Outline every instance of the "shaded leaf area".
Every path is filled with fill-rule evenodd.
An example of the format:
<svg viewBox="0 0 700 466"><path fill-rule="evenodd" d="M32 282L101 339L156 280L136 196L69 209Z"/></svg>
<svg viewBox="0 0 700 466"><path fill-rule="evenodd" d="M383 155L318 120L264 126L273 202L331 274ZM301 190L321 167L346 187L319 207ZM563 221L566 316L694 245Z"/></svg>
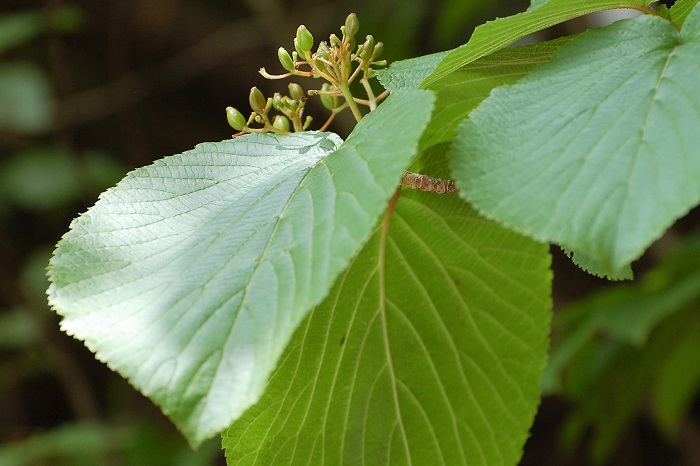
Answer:
<svg viewBox="0 0 700 466"><path fill-rule="evenodd" d="M700 313L700 237L696 236L687 240L662 263L637 283L620 285L597 294L557 313L553 324L554 342L551 359L543 378L544 393L558 393L576 402L576 408L562 439L567 444L576 445L593 425L595 429L591 453L594 460L604 461L638 414L650 407L650 413L658 429L672 442L684 416L700 387Z"/></svg>
<svg viewBox="0 0 700 466"><path fill-rule="evenodd" d="M647 0L617 1L613 0L549 0L545 2L537 1L527 11L511 16L490 21L476 28L468 43L450 51L421 83L421 88L430 88L435 82L472 61L501 49L528 35L559 23L581 16L598 11L619 8L640 8L654 2Z"/></svg>
<svg viewBox="0 0 700 466"><path fill-rule="evenodd" d="M65 424L45 432L38 432L26 439L12 443L0 445L0 466L25 466L48 465L92 466L103 464L105 458L121 454L129 460L128 464L136 466L211 466L220 453L217 442L211 441L195 452L174 435L168 437L154 427L126 424L122 421L117 428L98 423L85 422Z"/></svg>
<svg viewBox="0 0 700 466"><path fill-rule="evenodd" d="M559 50L551 60L514 85L497 88L458 128L453 147L453 171L464 196L487 216L539 240L554 242L582 254L593 273L617 278L627 273L627 267L672 223L700 201L700 160L697 149L700 145L700 88L694 85L700 70L700 8L695 8L679 34L669 22L657 17L642 16L581 34Z"/></svg>
<svg viewBox="0 0 700 466"><path fill-rule="evenodd" d="M50 264L50 303L63 318L62 329L83 341L98 356L156 402L195 445L227 426L249 406L256 402L290 337L309 310L327 294L333 282L369 236L410 159L414 155L434 97L429 91L398 92L359 124L345 143L332 133L309 132L286 136L253 134L218 143L203 144L185 154L169 157L131 173L115 187L103 194L97 204L74 222L61 241ZM399 141L382 136L392 131L406 133Z"/></svg>
<svg viewBox="0 0 700 466"><path fill-rule="evenodd" d="M403 190L387 228L386 219L322 303L299 329L267 386L263 398L223 435L229 465L382 464L516 464L539 401L538 383L545 362L548 342L551 275L547 248L480 217L460 197Z"/></svg>

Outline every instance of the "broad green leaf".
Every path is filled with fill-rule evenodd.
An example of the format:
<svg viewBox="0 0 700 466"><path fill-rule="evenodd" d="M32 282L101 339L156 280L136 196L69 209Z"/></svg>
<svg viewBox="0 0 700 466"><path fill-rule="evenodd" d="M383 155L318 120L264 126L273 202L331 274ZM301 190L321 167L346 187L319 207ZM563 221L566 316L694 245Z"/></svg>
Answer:
<svg viewBox="0 0 700 466"><path fill-rule="evenodd" d="M421 140L421 146L426 147L451 140L454 136L456 126L483 100L487 97L493 88L507 84L512 84L528 74L537 66L549 60L557 49L571 40L571 36L552 41L520 47L507 48L481 58L433 83L429 88L437 93L437 98L431 121Z"/></svg>
<svg viewBox="0 0 700 466"><path fill-rule="evenodd" d="M700 131L700 87L696 86L700 68L700 8L694 9L680 34L667 20L647 15L623 21L580 35L558 51L551 60L514 85L497 88L458 128L453 147L453 172L464 195L480 212L536 239L554 242L584 255L593 263L600 264L599 275L620 276L631 263L680 216L700 201Z"/></svg>
<svg viewBox="0 0 700 466"><path fill-rule="evenodd" d="M549 256L545 245L533 242L480 217L458 196L403 190L391 218L379 227L325 300L299 329L267 386L263 398L225 432L223 441L229 465L330 465L347 464L486 465L517 463L539 400L538 384L548 348L550 289Z"/></svg>
<svg viewBox="0 0 700 466"><path fill-rule="evenodd" d="M104 193L96 205L76 220L58 246L50 265L50 303L63 318L62 329L82 340L99 357L157 403L194 445L224 428L259 398L269 375L300 321L328 292L332 284L367 239L417 148L418 140L428 120L433 97L429 91L396 92L374 112L364 118L344 144L335 134L312 132L286 136L253 134L218 143L201 144L195 149L132 172L114 188ZM401 138L386 137L391 134L402 134Z"/></svg>
<svg viewBox="0 0 700 466"><path fill-rule="evenodd" d="M452 72L473 61L507 46L525 36L562 22L597 11L620 8L630 8L639 9L651 3L653 0L630 0L626 1L614 0L549 0L545 2L536 2L526 11L509 17L501 18L486 23L476 28L468 43L453 50L447 55L421 83L421 88L430 88L433 83Z"/></svg>
<svg viewBox="0 0 700 466"><path fill-rule="evenodd" d="M567 256L579 267L583 270L593 275L610 280L632 280L634 275L631 264L626 265L613 273L608 270L606 275L606 268L597 260L584 254L579 251L571 251L564 247L562 249Z"/></svg>
<svg viewBox="0 0 700 466"><path fill-rule="evenodd" d="M685 21L687 17L698 2L698 0L677 0L674 4L670 11L671 18L677 25L681 26Z"/></svg>

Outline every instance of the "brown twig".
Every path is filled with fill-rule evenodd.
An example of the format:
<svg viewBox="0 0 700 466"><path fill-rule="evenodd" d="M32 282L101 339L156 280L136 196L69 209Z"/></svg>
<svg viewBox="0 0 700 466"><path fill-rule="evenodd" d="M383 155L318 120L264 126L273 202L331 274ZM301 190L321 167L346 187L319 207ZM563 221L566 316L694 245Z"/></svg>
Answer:
<svg viewBox="0 0 700 466"><path fill-rule="evenodd" d="M459 191L455 184L454 180L446 180L437 178L433 178L429 176L412 172L404 171L401 183L401 186L411 188L418 189L429 192L434 192L441 194L455 192Z"/></svg>

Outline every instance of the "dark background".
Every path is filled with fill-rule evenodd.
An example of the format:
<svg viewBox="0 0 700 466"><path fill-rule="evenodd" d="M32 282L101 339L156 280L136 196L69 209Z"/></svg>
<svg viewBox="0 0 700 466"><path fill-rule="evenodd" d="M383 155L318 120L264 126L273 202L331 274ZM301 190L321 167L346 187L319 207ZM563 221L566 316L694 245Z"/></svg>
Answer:
<svg viewBox="0 0 700 466"><path fill-rule="evenodd" d="M93 204L101 191L116 183L126 172L165 156L188 150L199 142L224 140L233 133L225 121L224 108L230 104L246 112L248 91L255 84L269 96L283 84L264 80L256 71L264 66L271 72L282 72L275 53L280 44L291 50L296 27L303 22L318 40L337 30L347 14L355 10L361 22L360 36L370 33L386 44L384 56L390 61L449 49L467 41L474 27L497 16L506 16L526 9L529 1L441 0L337 1L217 0L23 1L3 0L0 17L23 11L32 15L15 33L0 23L0 48L4 36L29 34L26 40L0 50L0 464L91 465L202 465L225 464L216 438L194 454L172 426L151 403L99 362L79 343L59 331L59 319L46 306L44 269L56 242L68 228L70 220ZM631 465L700 464L700 407L696 400L675 437L660 434L641 407L605 463ZM588 465L589 431L567 451L558 439L575 405L564 397L545 397L521 464L530 465ZM555 272L555 304L558 309L597 290L616 285L580 272L557 248L553 248ZM698 213L694 211L634 266L638 277L660 260L669 241L698 230ZM589 16L542 33L535 40L544 40L597 25ZM353 122L340 118L331 129L346 136Z"/></svg>

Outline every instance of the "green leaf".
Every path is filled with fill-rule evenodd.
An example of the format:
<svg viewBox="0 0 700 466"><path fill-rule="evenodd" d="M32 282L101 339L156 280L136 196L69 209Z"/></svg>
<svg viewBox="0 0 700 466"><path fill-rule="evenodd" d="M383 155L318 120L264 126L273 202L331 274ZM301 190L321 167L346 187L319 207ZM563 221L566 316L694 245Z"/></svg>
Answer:
<svg viewBox="0 0 700 466"><path fill-rule="evenodd" d="M576 401L575 419L581 423L574 442L591 433L588 424L596 427L592 451L599 460L608 455L636 413L645 411L650 398L660 427L671 434L677 427L700 383L700 366L697 362L700 326L700 315L697 311L700 300L700 235L683 240L663 262L635 283L622 283L598 293L556 313L553 324L554 343L550 361L543 377L544 392L558 392Z"/></svg>
<svg viewBox="0 0 700 466"><path fill-rule="evenodd" d="M696 305L686 308L664 320L651 334L649 340L641 347L635 347L603 335L591 334L591 339L579 351L565 373L565 389L563 394L573 401L574 410L572 416L578 427L568 441L574 444L582 441L586 435L591 464L607 464L611 454L634 419L648 411L649 395L652 395L656 409L675 411L687 407L697 385L700 367L697 363L697 352L693 352L697 346L697 335L700 328ZM658 405L659 396L667 396L671 398ZM678 363L687 362L682 375ZM673 373L667 373L666 367L673 365ZM662 384L666 391L655 394ZM555 326L554 333L563 331Z"/></svg>
<svg viewBox="0 0 700 466"><path fill-rule="evenodd" d="M538 381L547 356L551 277L547 247L529 240L480 217L458 196L403 190L388 226L379 227L325 300L297 332L268 385L263 398L225 433L223 441L229 465L292 465L385 464L475 465L516 464L539 401Z"/></svg>
<svg viewBox="0 0 700 466"><path fill-rule="evenodd" d="M10 442L0 447L0 466L32 466L40 464L69 464L79 466L85 466L99 464L106 454L116 446L120 446L133 434L134 428L130 426L110 427L103 424L91 423L64 424L52 430L37 433L20 441Z"/></svg>
<svg viewBox="0 0 700 466"><path fill-rule="evenodd" d="M421 146L426 147L451 140L454 136L456 126L483 100L487 97L493 88L507 84L512 84L528 74L539 65L548 61L557 49L570 41L572 37L566 37L547 42L525 46L504 49L475 61L435 82L429 88L438 94L432 119L421 140Z"/></svg>
<svg viewBox="0 0 700 466"><path fill-rule="evenodd" d="M580 35L558 51L551 60L514 85L498 88L459 126L453 147L453 171L464 196L487 216L539 240L555 242L588 258L589 264L600 263L599 275L619 276L672 223L700 201L700 160L697 149L700 145L700 90L695 81L700 72L700 8L695 9L679 34L667 20L647 15L623 21Z"/></svg>
<svg viewBox="0 0 700 466"><path fill-rule="evenodd" d="M613 0L551 0L544 2L535 2L527 11L505 18L500 18L486 23L476 28L468 43L451 51L422 82L421 87L428 88L439 79L475 60L507 46L527 35L568 20L598 11L617 8L633 8L638 9L653 2L649 0L631 0L627 1Z"/></svg>
<svg viewBox="0 0 700 466"><path fill-rule="evenodd" d="M404 89L418 89L422 81L433 72L435 68L449 52L440 52L437 53L410 59L393 62L389 68L377 71L377 76L382 85L388 90L393 91Z"/></svg>
<svg viewBox="0 0 700 466"><path fill-rule="evenodd" d="M677 433L684 416L693 401L700 387L700 361L697 356L700 352L700 320L695 312L695 319L687 321L681 332L675 335L675 347L665 351L666 359L659 369L657 377L652 390L651 402L656 419L661 429L671 436Z"/></svg>
<svg viewBox="0 0 700 466"><path fill-rule="evenodd" d="M83 20L82 12L74 6L59 5L49 11L35 10L22 11L0 16L0 54L14 47L25 44L46 31L65 32L73 32L79 28Z"/></svg>
<svg viewBox="0 0 700 466"><path fill-rule="evenodd" d="M43 32L43 16L40 11L24 11L2 16L0 18L0 53L4 52L16 46L24 44Z"/></svg>
<svg viewBox="0 0 700 466"><path fill-rule="evenodd" d="M608 270L606 275L606 270L599 261L587 256L579 251L571 251L564 247L563 250L568 257L580 268L590 274L611 280L632 280L634 276L630 263L616 271L615 271L614 275Z"/></svg>
<svg viewBox="0 0 700 466"><path fill-rule="evenodd" d="M75 221L58 246L50 265L50 303L63 317L62 329L80 339L97 355L155 401L195 445L224 428L259 398L269 375L293 333L308 311L325 297L332 284L367 239L417 148L418 139L428 121L433 98L429 91L396 92L362 121L344 144L335 134L312 132L293 135L252 134L217 143L200 144L195 149L132 172L114 188L104 193L98 203ZM392 132L403 136L398 139L385 137Z"/></svg>
<svg viewBox="0 0 700 466"><path fill-rule="evenodd" d="M671 18L677 25L682 26L685 20L690 13L698 2L698 0L677 0L674 4L670 11Z"/></svg>
<svg viewBox="0 0 700 466"><path fill-rule="evenodd" d="M574 357L588 341L600 336L639 348L647 344L650 335L659 324L673 314L692 307L694 303L700 300L700 236L686 240L658 266L637 282L621 284L594 295L558 312L554 321L555 332L560 335L553 350L544 378L545 391L554 391L567 366L571 365Z"/></svg>
<svg viewBox="0 0 700 466"><path fill-rule="evenodd" d="M0 200L5 201L29 209L47 210L64 205L77 199L81 193L81 175L75 168L77 164L71 153L61 148L49 146L47 147L34 147L23 150L9 156L0 167Z"/></svg>

